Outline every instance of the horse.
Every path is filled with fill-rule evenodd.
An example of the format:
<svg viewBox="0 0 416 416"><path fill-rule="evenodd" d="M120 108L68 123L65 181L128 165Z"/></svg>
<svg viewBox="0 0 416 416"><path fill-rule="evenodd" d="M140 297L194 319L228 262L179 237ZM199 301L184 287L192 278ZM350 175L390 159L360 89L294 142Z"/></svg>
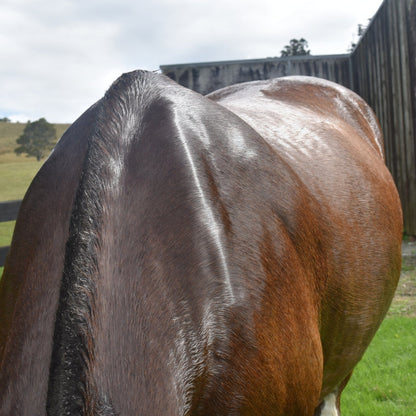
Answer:
<svg viewBox="0 0 416 416"><path fill-rule="evenodd" d="M88 109L65 133L29 187L20 210L0 286L0 415L71 415L100 416L133 415L306 415L340 415L340 395L389 309L400 274L402 223L400 201L392 178L385 164L382 133L370 107L357 94L332 82L310 77L290 77L239 84L203 96L180 86L161 74L136 70L121 76L98 102Z"/></svg>

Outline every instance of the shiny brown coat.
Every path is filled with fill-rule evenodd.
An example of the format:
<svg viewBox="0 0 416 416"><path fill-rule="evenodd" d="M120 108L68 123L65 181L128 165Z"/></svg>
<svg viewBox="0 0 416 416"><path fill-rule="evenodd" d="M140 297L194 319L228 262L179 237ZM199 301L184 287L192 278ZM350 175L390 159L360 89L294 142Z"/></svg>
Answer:
<svg viewBox="0 0 416 416"><path fill-rule="evenodd" d="M332 409L338 413L340 393L379 326L391 302L400 271L401 211L396 189L384 162L382 136L372 111L357 95L335 84L312 78L293 77L233 86L204 97L183 88L160 75L138 71L123 75L99 102L89 109L66 133L33 182L23 202L0 287L0 415L94 415L99 416L132 415L325 415Z"/></svg>

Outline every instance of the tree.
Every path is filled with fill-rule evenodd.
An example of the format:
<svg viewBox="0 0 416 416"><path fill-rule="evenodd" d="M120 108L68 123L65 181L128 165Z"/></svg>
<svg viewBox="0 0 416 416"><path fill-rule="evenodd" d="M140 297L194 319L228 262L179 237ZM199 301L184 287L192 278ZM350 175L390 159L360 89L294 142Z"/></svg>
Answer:
<svg viewBox="0 0 416 416"><path fill-rule="evenodd" d="M308 49L308 42L303 38L299 39L292 39L290 40L290 44L285 46L283 50L281 50L281 57L295 56L304 55L310 55L310 50L306 49L307 47Z"/></svg>
<svg viewBox="0 0 416 416"><path fill-rule="evenodd" d="M352 53L355 49L362 37L366 31L371 21L371 19L368 19L368 25L358 24L357 31L358 38L357 42L352 41L348 50L348 52Z"/></svg>
<svg viewBox="0 0 416 416"><path fill-rule="evenodd" d="M20 146L15 149L15 154L27 153L27 157L36 157L37 161L39 161L49 153L55 145L56 139L56 130L54 126L46 121L46 119L42 118L34 122L28 122L22 135L17 140L17 142Z"/></svg>

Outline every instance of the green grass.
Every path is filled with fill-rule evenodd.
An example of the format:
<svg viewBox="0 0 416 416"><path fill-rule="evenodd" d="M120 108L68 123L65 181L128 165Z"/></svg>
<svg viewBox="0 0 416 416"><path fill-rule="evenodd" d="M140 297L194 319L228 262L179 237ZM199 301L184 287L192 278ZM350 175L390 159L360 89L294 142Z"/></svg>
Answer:
<svg viewBox="0 0 416 416"><path fill-rule="evenodd" d="M23 132L26 125L25 123L8 123L0 122L0 153L4 153L6 151L13 151L16 146L16 140ZM70 124L53 124L57 132L57 138L61 137L66 130Z"/></svg>
<svg viewBox="0 0 416 416"><path fill-rule="evenodd" d="M17 146L16 140L22 134L25 127L25 123L8 123L0 122L0 201L16 200L22 199L26 191L34 177L42 165L44 161L37 162L34 158L29 158L23 155L15 155L14 150ZM15 222L11 221L4 223L0 223L0 246L5 246L9 245L11 240ZM60 138L70 125L68 124L54 124L57 132L57 138ZM0 277L4 269L0 268Z"/></svg>
<svg viewBox="0 0 416 416"><path fill-rule="evenodd" d="M343 394L341 403L343 416L407 416L411 414L416 414L416 397L415 391L416 381L416 319L404 317L390 317L385 320L362 360L356 368L350 381ZM411 409L414 413L409 413Z"/></svg>
<svg viewBox="0 0 416 416"><path fill-rule="evenodd" d="M22 134L26 124L20 123L10 123L0 122L0 156L6 153L13 152L16 145L16 141L18 137Z"/></svg>
<svg viewBox="0 0 416 416"><path fill-rule="evenodd" d="M14 150L17 146L16 140L22 134L25 127L25 123L8 123L0 122L0 201L17 200L23 198L32 180L42 165L44 161L37 162L35 158L29 158L24 155L15 155ZM9 245L12 235L14 226L14 222L0 223L0 246ZM57 133L57 137L60 138L70 125L68 124L54 124Z"/></svg>
<svg viewBox="0 0 416 416"><path fill-rule="evenodd" d="M0 247L9 245L10 243L14 228L15 222L16 221L7 221L9 222L4 222L0 223Z"/></svg>
<svg viewBox="0 0 416 416"><path fill-rule="evenodd" d="M28 158L23 155L15 155L14 150L17 146L16 141L23 132L26 124L22 123L8 123L0 122L0 164L17 163L22 163L24 164L28 161L34 160L34 158ZM54 124L57 134L57 139L59 139L71 124Z"/></svg>
<svg viewBox="0 0 416 416"><path fill-rule="evenodd" d="M34 177L42 165L42 163L30 158L26 158L26 163L0 163L0 201L22 199L26 191Z"/></svg>

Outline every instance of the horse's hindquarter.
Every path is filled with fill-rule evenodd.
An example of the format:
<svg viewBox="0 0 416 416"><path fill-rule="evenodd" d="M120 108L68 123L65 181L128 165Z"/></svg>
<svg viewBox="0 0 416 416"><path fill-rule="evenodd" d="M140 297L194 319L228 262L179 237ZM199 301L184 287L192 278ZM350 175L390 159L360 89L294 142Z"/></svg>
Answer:
<svg viewBox="0 0 416 416"><path fill-rule="evenodd" d="M260 91L267 83L246 99L233 95L218 100L241 117L159 75L139 72L123 75L93 109L85 114L68 132L65 139L33 183L22 207L0 290L0 353L3 359L0 375L0 415L65 414L240 414L311 415L319 403L319 395L333 390L356 364L380 322L391 299L399 266L400 210L392 181L383 163L377 140L367 133L374 128L337 117L336 102L322 94L322 99L307 105L291 90L285 100Z"/></svg>
<svg viewBox="0 0 416 416"><path fill-rule="evenodd" d="M309 250L309 256L321 256L326 274L319 276L321 286L320 329L324 358L323 397L336 387L351 371L362 355L386 313L397 283L400 267L401 211L396 189L383 160L382 138L372 112L360 98L348 90L325 81L311 81L307 78L294 77L286 79L248 84L240 90L238 86L212 94L211 98L233 111L254 128L293 170L303 185L306 200L312 201L309 208L299 212L306 217L300 222L311 228L319 227L318 251L311 250L301 241L293 241L299 252Z"/></svg>

